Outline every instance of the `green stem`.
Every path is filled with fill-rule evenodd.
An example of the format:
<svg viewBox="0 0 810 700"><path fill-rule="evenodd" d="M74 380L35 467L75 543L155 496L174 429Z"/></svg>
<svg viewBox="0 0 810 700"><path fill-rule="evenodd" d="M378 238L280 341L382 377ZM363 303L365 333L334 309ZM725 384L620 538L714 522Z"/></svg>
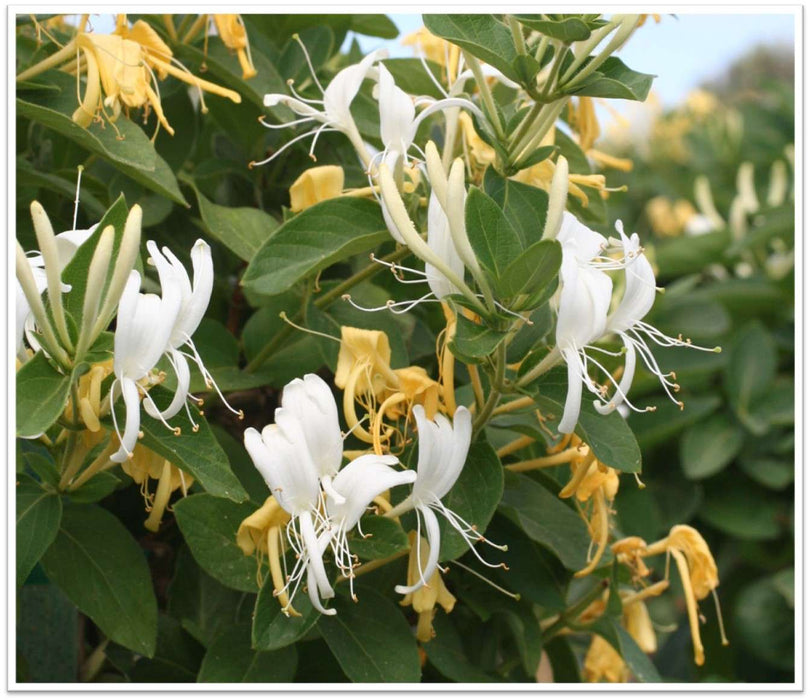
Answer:
<svg viewBox="0 0 810 700"><path fill-rule="evenodd" d="M612 21L593 33L589 38L579 47L574 62L568 67L562 78L563 83L569 79L589 56L591 51L602 42L603 39L621 23Z"/></svg>
<svg viewBox="0 0 810 700"><path fill-rule="evenodd" d="M496 351L496 365L493 380L490 387L490 393L481 411L477 414L473 424L473 436L477 435L484 426L491 416L501 396L502 385L505 377L506 365L506 343L502 342L498 347Z"/></svg>
<svg viewBox="0 0 810 700"><path fill-rule="evenodd" d="M537 50L535 54L535 59L540 63L545 53L547 47L549 43L549 37L544 35L539 43Z"/></svg>
<svg viewBox="0 0 810 700"><path fill-rule="evenodd" d="M385 269L384 265L373 263L336 286L312 302L316 308L323 309L341 297L356 285L372 277ZM289 325L285 325L261 350L245 367L245 372L254 372L271 356L276 352L283 343L291 334L294 329ZM401 247L381 260L388 263L398 262L412 252L406 247ZM296 322L303 317L303 312L299 311L292 320Z"/></svg>
<svg viewBox="0 0 810 700"><path fill-rule="evenodd" d="M514 16L508 15L508 21L515 47L519 55L527 55L527 51L521 25Z"/></svg>
<svg viewBox="0 0 810 700"><path fill-rule="evenodd" d="M567 626L581 614L589 605L602 596L608 585L608 580L603 580L577 602L561 613L556 621L542 632L543 643L548 641L558 632Z"/></svg>
<svg viewBox="0 0 810 700"><path fill-rule="evenodd" d="M562 358L559 348L555 347L537 366L530 370L514 384L518 388L524 387L558 364Z"/></svg>
<svg viewBox="0 0 810 700"><path fill-rule="evenodd" d="M540 95L540 101L545 101L548 96L557 85L559 76L559 72L569 44L563 44L559 46L547 79Z"/></svg>
<svg viewBox="0 0 810 700"><path fill-rule="evenodd" d="M61 490L66 486L77 472L81 465L81 461L76 452L76 446L78 431L70 431L68 435L64 451L62 455L60 470L61 476L59 486ZM75 422L78 413L79 407L78 394L78 387L75 381L71 387L71 399L73 410L73 418Z"/></svg>
<svg viewBox="0 0 810 700"><path fill-rule="evenodd" d="M543 139L555 123L567 101L566 97L555 102L551 102L544 106L549 108L538 122L537 128L531 136L526 144L521 147L521 144L513 151L511 164L520 162L523 158L524 154L529 155Z"/></svg>
<svg viewBox="0 0 810 700"><path fill-rule="evenodd" d="M490 88L483 74L480 64L477 59L466 51L462 50L465 62L471 69L480 91L484 107L487 112L493 128L498 138L502 140L504 137L504 133Z"/></svg>
<svg viewBox="0 0 810 700"><path fill-rule="evenodd" d="M517 143L524 139L543 109L543 104L539 103L535 103L526 115L517 129L510 138L509 147L510 151Z"/></svg>

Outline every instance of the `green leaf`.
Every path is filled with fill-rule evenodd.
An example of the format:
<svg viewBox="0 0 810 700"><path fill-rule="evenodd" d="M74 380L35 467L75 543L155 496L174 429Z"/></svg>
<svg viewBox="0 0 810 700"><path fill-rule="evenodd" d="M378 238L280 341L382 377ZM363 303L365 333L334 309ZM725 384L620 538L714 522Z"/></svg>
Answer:
<svg viewBox="0 0 810 700"><path fill-rule="evenodd" d="M380 14L355 14L351 16L351 30L358 34L386 39L396 39L399 35L399 30L395 23L386 15Z"/></svg>
<svg viewBox="0 0 810 700"><path fill-rule="evenodd" d="M485 174L483 184L485 193L494 200L508 220L520 238L524 249L528 248L540 240L547 215L548 205L548 196L546 192L538 188L503 177L492 168L488 168Z"/></svg>
<svg viewBox="0 0 810 700"><path fill-rule="evenodd" d="M599 461L609 467L625 472L641 472L641 453L632 430L617 411L604 415L597 412L583 387L583 398L578 421L574 431L582 440L588 444ZM568 388L567 373L564 368L557 367L544 374L534 385L536 402L548 419L546 424L553 432L557 432L557 426L562 416Z"/></svg>
<svg viewBox="0 0 810 700"><path fill-rule="evenodd" d="M250 624L243 624L222 631L209 647L202 662L197 679L199 683L270 683L291 682L295 674L297 662L297 655L295 647L290 646L274 652L266 652L256 651L251 648Z"/></svg>
<svg viewBox="0 0 810 700"><path fill-rule="evenodd" d="M780 591L773 577L766 577L749 584L741 592L737 598L734 613L734 626L738 633L740 641L755 656L780 669L792 672L794 661L795 613Z"/></svg>
<svg viewBox="0 0 810 700"><path fill-rule="evenodd" d="M272 579L268 576L264 582L256 601L253 617L252 636L252 647L261 651L276 651L294 643L308 633L322 615L312 607L308 596L299 594L293 601L293 606L300 616L288 617L283 613L277 597L273 595L274 587Z"/></svg>
<svg viewBox="0 0 810 700"><path fill-rule="evenodd" d="M57 493L46 491L34 480L21 474L17 479L16 498L16 577L17 587L22 586L33 568L53 541L57 534L62 513L62 503Z"/></svg>
<svg viewBox="0 0 810 700"><path fill-rule="evenodd" d="M565 85L562 89L575 95L616 99L636 100L642 102L647 99L653 80L656 76L635 71L626 66L618 57L611 56L592 74L573 88L566 90ZM575 75L571 80L577 80ZM587 66L587 61L583 66Z"/></svg>
<svg viewBox="0 0 810 700"><path fill-rule="evenodd" d="M179 551L176 558L174 575L168 589L168 613L179 621L185 630L204 646L209 647L222 630L231 627L235 622L248 621L253 609L253 596L224 586L206 573L197 565L188 547L184 545Z"/></svg>
<svg viewBox="0 0 810 700"><path fill-rule="evenodd" d="M37 437L50 427L61 415L67 403L70 386L70 377L57 371L40 351L16 373L16 434L21 437Z"/></svg>
<svg viewBox="0 0 810 700"><path fill-rule="evenodd" d="M153 144L143 131L128 118L119 118L115 124L94 122L86 129L72 121L72 114L78 106L76 95L76 81L74 77L61 71L48 71L39 77L58 88L54 90L19 91L17 99L17 114L42 124L104 159L133 180L179 204L187 205L170 167L156 152Z"/></svg>
<svg viewBox="0 0 810 700"><path fill-rule="evenodd" d="M662 683L661 678L651 661L617 619L604 616L591 625L589 627L612 645L622 658L639 683Z"/></svg>
<svg viewBox="0 0 810 700"><path fill-rule="evenodd" d="M554 682L559 683L581 683L579 663L572 649L569 641L561 636L557 636L545 643L544 651L548 656L552 669Z"/></svg>
<svg viewBox="0 0 810 700"><path fill-rule="evenodd" d="M656 248L656 260L661 279L669 279L688 274L698 272L712 263L721 261L724 253L730 243L730 232L725 230L711 232L700 236L681 237L671 242L663 243Z"/></svg>
<svg viewBox="0 0 810 700"><path fill-rule="evenodd" d="M247 494L239 481L231 470L227 456L218 443L204 417L199 416L195 419L199 427L195 432L188 416L182 411L172 419L172 425L181 429L180 435L176 435L160 421L151 417L145 411L141 413L141 429L144 435L141 441L145 446L163 456L174 465L191 474L208 493L235 501L245 501ZM158 406L165 406L170 403L173 393L160 386L150 390L150 394ZM123 425L124 409L122 402L117 402L116 409L119 425Z"/></svg>
<svg viewBox="0 0 810 700"><path fill-rule="evenodd" d="M523 15L519 14L514 16L521 23L549 37L569 44L575 41L582 41L589 38L592 30L584 20L578 17L567 17L557 20L544 19L539 15Z"/></svg>
<svg viewBox="0 0 810 700"><path fill-rule="evenodd" d="M207 494L197 494L182 499L174 505L175 518L196 561L212 577L226 586L242 591L253 592L257 590L258 563L254 557L245 555L236 543L236 533L241 522L255 511L255 507L249 503L237 503Z"/></svg>
<svg viewBox="0 0 810 700"><path fill-rule="evenodd" d="M587 563L587 556L591 541L584 523L574 510L570 508L557 497L531 478L524 475L506 472L503 497L499 510L523 530L531 539L552 551L569 570L579 570Z"/></svg>
<svg viewBox="0 0 810 700"><path fill-rule="evenodd" d="M385 559L405 550L409 547L407 535L399 524L392 519L376 515L366 515L361 519L356 535L351 537L349 541L351 551L363 560ZM359 535L360 530L365 537Z"/></svg>
<svg viewBox="0 0 810 700"><path fill-rule="evenodd" d="M450 348L456 358L464 362L472 364L479 364L494 351L506 336L506 332L494 330L485 325L477 323L458 313L456 331L450 343Z"/></svg>
<svg viewBox="0 0 810 700"><path fill-rule="evenodd" d="M704 479L720 472L732 461L742 446L745 432L725 414L718 414L706 420L693 424L681 436L680 447L681 466L687 478L695 480Z"/></svg>
<svg viewBox="0 0 810 700"><path fill-rule="evenodd" d="M148 567L140 547L116 517L96 505L66 506L56 538L42 558L42 565L47 575L83 613L89 616L110 639L140 654L151 657L155 650L157 634L157 605Z"/></svg>
<svg viewBox="0 0 810 700"><path fill-rule="evenodd" d="M443 676L449 680L461 683L490 683L497 682L495 678L484 673L473 660L469 659L464 649L461 636L454 626L451 616L438 612L433 620L433 625L436 635L431 641L422 645L429 661Z"/></svg>
<svg viewBox="0 0 810 700"><path fill-rule="evenodd" d="M161 612L158 618L158 636L156 649L152 658L138 658L128 674L133 683L189 683L194 682L204 651L202 646L185 632L177 621Z"/></svg>
<svg viewBox="0 0 810 700"><path fill-rule="evenodd" d="M719 483L711 482L711 488L707 488L703 503L698 514L701 519L721 531L735 538L756 541L770 541L778 539L782 533L782 524L786 519L782 504L776 495L762 490L747 480L736 475L730 476Z"/></svg>
<svg viewBox="0 0 810 700"><path fill-rule="evenodd" d="M424 95L439 99L444 97L425 69L419 58L390 58L382 62L389 71L394 79L397 86L407 93L414 95ZM438 83L442 82L443 68L433 61L424 59L428 69Z"/></svg>
<svg viewBox="0 0 810 700"><path fill-rule="evenodd" d="M773 338L761 323L755 321L748 324L738 331L729 349L729 358L725 370L724 385L734 411L746 427L757 435L764 434L768 427L767 418L753 414L756 401L772 384L776 375L777 365L777 351Z"/></svg>
<svg viewBox="0 0 810 700"><path fill-rule="evenodd" d="M121 480L110 471L98 473L79 488L70 492L70 498L72 502L79 503L94 503L104 498L113 492L121 484Z"/></svg>
<svg viewBox="0 0 810 700"><path fill-rule="evenodd" d="M40 172L25 158L18 156L16 162L17 183L19 188L32 186L37 187L49 192L57 192L66 197L73 199L76 189L75 179L68 179L53 173ZM80 205L92 219L99 219L104 216L107 207L85 187L81 192Z"/></svg>
<svg viewBox="0 0 810 700"><path fill-rule="evenodd" d="M467 15L463 14L443 15L424 14L422 17L425 27L434 34L451 42L468 51L473 55L496 68L508 78L514 81L520 81L521 77L514 69L513 64L518 55L509 29L492 15L482 14Z"/></svg>
<svg viewBox="0 0 810 700"><path fill-rule="evenodd" d="M510 263L521 254L523 247L519 236L495 200L476 187L471 187L466 203L465 218L467 231L470 243L480 263L492 276L497 290L500 295L503 286L506 282L505 273Z"/></svg>
<svg viewBox="0 0 810 700"><path fill-rule="evenodd" d="M269 295L280 294L300 280L312 275L349 256L366 252L386 240L389 236L379 205L372 201L349 196L325 201L307 209L285 223L264 243L251 260L241 282L251 292Z"/></svg>
<svg viewBox="0 0 810 700"><path fill-rule="evenodd" d="M81 318L88 279L88 273L91 262L102 233L107 226L113 226L115 231L111 256L111 261L116 261L119 250L128 212L128 207L122 194L106 212L93 233L78 249L62 273L63 283L71 285L71 290L63 297L66 310L79 322ZM105 292L112 277L114 267L112 263L107 270L104 286Z"/></svg>
<svg viewBox="0 0 810 700"><path fill-rule="evenodd" d="M471 525L476 526L479 532L484 533L500 501L503 490L503 470L500 460L491 445L482 437L471 445L466 462L458 479L442 501L446 508L458 515ZM447 561L455 559L468 550L467 541L443 518L439 518L441 538L440 561Z"/></svg>
<svg viewBox="0 0 810 700"><path fill-rule="evenodd" d="M188 176L181 176L182 181L193 188L196 195L201 217L205 231L215 239L223 244L243 260L250 261L259 249L271 236L279 226L277 220L260 209L251 207L227 207L216 204L207 199Z"/></svg>
<svg viewBox="0 0 810 700"><path fill-rule="evenodd" d="M557 241L541 240L532 245L508 265L505 271L502 287L504 293L507 297L522 294L533 294L549 285L559 271L562 259L561 245Z"/></svg>
<svg viewBox="0 0 810 700"><path fill-rule="evenodd" d="M397 606L372 589L360 586L357 591L359 602L355 603L346 597L338 597L335 601L336 616L322 616L318 622L318 629L343 670L352 681L358 683L419 683L421 672L416 641L402 612Z"/></svg>
<svg viewBox="0 0 810 700"><path fill-rule="evenodd" d="M744 473L753 480L766 487L775 490L782 490L794 482L794 466L793 461L774 457L747 454L745 450L739 457L738 463Z"/></svg>

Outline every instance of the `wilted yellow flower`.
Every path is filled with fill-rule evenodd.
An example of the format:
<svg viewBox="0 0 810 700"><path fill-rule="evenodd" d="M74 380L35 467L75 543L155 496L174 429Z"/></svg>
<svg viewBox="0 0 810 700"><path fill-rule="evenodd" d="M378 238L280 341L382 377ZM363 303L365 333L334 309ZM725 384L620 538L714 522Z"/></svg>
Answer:
<svg viewBox="0 0 810 700"><path fill-rule="evenodd" d="M123 471L131 477L135 483L141 485L141 491L146 503L146 509L150 514L144 524L147 529L154 532L158 531L162 517L170 499L172 492L178 489L182 489L183 495L187 495L187 490L193 483L193 477L172 464L162 456L145 447L139 441L133 450L132 456L121 464ZM150 492L148 483L149 479L158 480L157 490L154 495Z"/></svg>
<svg viewBox="0 0 810 700"><path fill-rule="evenodd" d="M593 97L579 97L577 107L573 114L574 128L578 135L579 145L585 154L601 167L607 167L627 172L633 169L633 163L631 159L615 157L593 147L602 132L596 115ZM569 102L569 109L573 108Z"/></svg>
<svg viewBox="0 0 810 700"><path fill-rule="evenodd" d="M610 643L600 636L594 634L591 643L586 653L583 665L584 678L588 682L594 683L603 681L611 683L626 683L629 679L629 670L623 660Z"/></svg>
<svg viewBox="0 0 810 700"><path fill-rule="evenodd" d="M465 111L461 111L458 118L459 123L462 129L462 134L466 144L466 147L479 171L484 171L491 164L495 162L496 156L494 149L481 138L476 131L471 116Z"/></svg>
<svg viewBox="0 0 810 700"><path fill-rule="evenodd" d="M345 175L342 167L337 165L315 166L306 170L298 177L289 190L290 196L291 210L296 213L304 210L322 201L340 196L343 192Z"/></svg>
<svg viewBox="0 0 810 700"><path fill-rule="evenodd" d="M459 47L444 40L431 33L428 29L422 26L418 30L407 35L402 39L401 44L408 46L414 46L417 52L421 52L428 59L445 68L447 72L448 84L455 80L460 54Z"/></svg>
<svg viewBox="0 0 810 700"><path fill-rule="evenodd" d="M448 615L452 611L457 599L448 591L441 577L439 568L437 568L426 584L414 592L406 594L399 605L406 606L410 605L418 615L416 638L423 643L428 642L436 636L432 625L436 605L440 605ZM408 536L410 548L407 577L407 586L413 586L421 580L421 571L425 570L430 549L428 542L423 538L419 538L419 546L417 546L417 532L411 531Z"/></svg>
<svg viewBox="0 0 810 700"><path fill-rule="evenodd" d="M78 384L78 416L84 424L86 429L80 433L86 449L90 449L102 440L107 431L100 424L101 406L101 385L105 378L113 372L113 359L94 364L88 372L80 377ZM67 403L64 414L67 421L71 422L75 421L72 400Z"/></svg>
<svg viewBox="0 0 810 700"><path fill-rule="evenodd" d="M73 121L86 128L101 113L113 124L123 109L140 108L154 111L159 122L171 134L175 133L164 116L159 94L156 89L158 79L165 79L170 75L198 89L201 97L202 109L206 111L202 96L203 90L226 97L237 103L242 99L238 93L196 77L174 58L170 49L150 26L143 20L136 21L132 27L128 26L125 15L118 15L115 30L112 34L98 34L84 31L87 17L85 14L74 38L60 50L19 74L17 80L27 80L48 69L62 65L67 70L77 70L86 76L85 91L79 106L72 115ZM78 62L77 55L80 51L82 60Z"/></svg>
<svg viewBox="0 0 810 700"><path fill-rule="evenodd" d="M285 615L299 617L300 615L292 606L286 591L286 583L282 565L282 558L284 554L284 530L291 517L279 504L272 494L260 508L242 521L237 531L236 542L246 556L256 555L257 559L257 580L260 588L263 583L261 576L261 561L266 554L274 588L273 594L278 598L282 611Z"/></svg>
<svg viewBox="0 0 810 700"><path fill-rule="evenodd" d="M257 73L252 61L248 39L245 27L240 15L236 14L214 14L213 17L219 36L227 48L237 52L238 59L242 70L242 78L247 79L254 77Z"/></svg>

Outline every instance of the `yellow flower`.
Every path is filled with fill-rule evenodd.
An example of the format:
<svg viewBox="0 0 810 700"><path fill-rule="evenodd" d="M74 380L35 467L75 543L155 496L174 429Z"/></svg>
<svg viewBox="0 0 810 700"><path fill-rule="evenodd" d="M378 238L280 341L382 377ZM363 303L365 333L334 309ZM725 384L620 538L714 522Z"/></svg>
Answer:
<svg viewBox="0 0 810 700"><path fill-rule="evenodd" d="M101 407L101 383L113 372L113 359L94 364L88 372L80 377L78 385L78 414L85 426L86 430L82 431L81 436L86 449L90 449L101 441L106 433L100 423ZM72 401L65 407L64 418L70 422L75 421Z"/></svg>
<svg viewBox="0 0 810 700"><path fill-rule="evenodd" d="M219 36L227 48L237 52L238 59L241 67L243 80L254 77L257 73L252 61L248 39L245 27L240 15L236 14L214 14L213 17Z"/></svg>
<svg viewBox="0 0 810 700"><path fill-rule="evenodd" d="M423 643L431 641L436 635L432 625L436 605L440 605L448 615L452 611L457 599L448 591L441 577L439 568L437 568L426 584L414 592L406 594L399 605L406 606L410 605L418 615L416 638ZM425 538L420 538L417 548L417 532L411 531L408 536L410 545L407 578L407 586L412 586L421 580L421 572L426 566L430 548Z"/></svg>
<svg viewBox="0 0 810 700"><path fill-rule="evenodd" d="M144 524L147 529L154 532L158 531L162 517L170 499L172 492L178 489L182 489L183 495L187 495L187 489L193 484L193 477L172 464L162 456L145 447L141 443L137 443L130 458L121 464L123 471L129 475L135 483L141 485L141 491L146 503L146 509L150 514ZM154 495L150 493L148 482L150 478L158 480L157 490Z"/></svg>
<svg viewBox="0 0 810 700"><path fill-rule="evenodd" d="M616 169L627 172L633 169L633 162L629 159L616 157L594 148L595 143L601 134L600 126L596 116L593 97L580 97L573 117L574 127L578 135L579 145L583 152L590 158L596 162L598 166Z"/></svg>
<svg viewBox="0 0 810 700"><path fill-rule="evenodd" d="M258 564L257 571L257 580L260 588L263 584L261 576L261 564L263 556L267 556L274 589L273 594L278 598L282 611L285 615L299 617L300 615L292 606L286 591L286 582L282 566L282 559L284 555L284 531L291 517L278 503L272 494L260 508L243 520L237 531L236 542L246 556L256 555Z"/></svg>
<svg viewBox="0 0 810 700"><path fill-rule="evenodd" d="M623 660L610 643L600 636L594 635L585 657L583 667L584 677L587 682L594 683L603 681L611 683L626 683L629 679L629 670Z"/></svg>
<svg viewBox="0 0 810 700"><path fill-rule="evenodd" d="M131 28L127 24L125 15L118 15L115 30L111 35L84 32L85 16L75 37L61 49L18 75L17 80L27 80L50 68L54 68L62 64L65 69L83 73L86 79L85 92L72 116L73 121L86 128L102 113L113 124L124 109L141 108L147 111L154 110L158 121L171 135L175 132L164 116L156 81L172 76L198 89L201 99L202 110L207 112L202 96L203 90L226 97L237 103L241 102L241 96L235 92L196 77L174 58L170 49L150 26L142 20L137 20ZM76 60L80 51L82 60Z"/></svg>
<svg viewBox="0 0 810 700"><path fill-rule="evenodd" d="M430 60L445 68L447 72L448 84L452 83L455 79L459 61L460 51L459 47L444 40L433 34L423 26L416 31L406 35L400 43L407 46L413 46Z"/></svg>
<svg viewBox="0 0 810 700"><path fill-rule="evenodd" d="M491 164L495 162L496 156L494 149L481 138L476 131L473 124L472 119L467 112L463 111L459 114L458 120L462 128L462 134L466 144L466 147L476 165L476 170L484 171Z"/></svg>
<svg viewBox="0 0 810 700"><path fill-rule="evenodd" d="M292 212L300 212L322 201L337 197L342 194L344 185L344 172L342 167L335 165L327 165L309 168L300 175L290 188L289 192Z"/></svg>

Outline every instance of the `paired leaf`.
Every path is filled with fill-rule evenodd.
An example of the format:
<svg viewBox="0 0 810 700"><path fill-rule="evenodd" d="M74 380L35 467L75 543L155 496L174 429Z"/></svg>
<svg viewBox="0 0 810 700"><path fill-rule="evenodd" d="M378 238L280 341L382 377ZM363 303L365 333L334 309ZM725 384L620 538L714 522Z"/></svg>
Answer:
<svg viewBox="0 0 810 700"><path fill-rule="evenodd" d="M157 634L157 605L148 567L140 547L116 517L107 511L95 505L65 507L57 536L42 558L42 565L47 575L83 613L89 616L110 639L140 654L151 657L155 650Z"/></svg>
<svg viewBox="0 0 810 700"><path fill-rule="evenodd" d="M491 354L504 339L506 332L494 330L486 325L477 323L458 313L456 331L450 342L450 348L454 356L461 361L471 364L478 364Z"/></svg>

